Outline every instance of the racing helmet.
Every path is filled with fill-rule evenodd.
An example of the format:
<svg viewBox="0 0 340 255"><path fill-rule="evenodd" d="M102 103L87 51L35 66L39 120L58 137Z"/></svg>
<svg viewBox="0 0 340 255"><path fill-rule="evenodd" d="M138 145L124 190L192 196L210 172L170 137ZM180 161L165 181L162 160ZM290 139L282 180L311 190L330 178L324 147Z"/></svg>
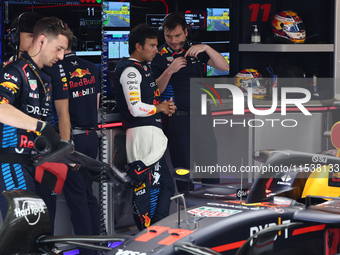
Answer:
<svg viewBox="0 0 340 255"><path fill-rule="evenodd" d="M236 86L240 88L245 95L249 94L248 93L248 88L251 87L252 89L253 97L259 99L264 99L267 93L266 88L264 84L264 80L261 75L257 70L250 68L249 69L245 69L241 71L235 76L235 80L234 81Z"/></svg>
<svg viewBox="0 0 340 255"><path fill-rule="evenodd" d="M290 41L296 43L304 43L306 38L306 32L303 21L301 19L297 14L297 13L290 10L291 11L283 11L275 15L273 19L271 24L272 30L275 36L282 37L289 40Z"/></svg>

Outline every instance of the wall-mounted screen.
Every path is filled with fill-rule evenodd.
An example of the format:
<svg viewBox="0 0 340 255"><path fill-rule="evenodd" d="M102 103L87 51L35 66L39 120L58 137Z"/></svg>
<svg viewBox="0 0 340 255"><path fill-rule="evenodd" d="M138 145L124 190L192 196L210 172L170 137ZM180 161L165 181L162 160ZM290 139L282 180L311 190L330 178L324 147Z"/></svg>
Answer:
<svg viewBox="0 0 340 255"><path fill-rule="evenodd" d="M152 28L157 28L157 30L160 26L161 27L163 21L165 16L167 15L165 14L146 14L146 24Z"/></svg>
<svg viewBox="0 0 340 255"><path fill-rule="evenodd" d="M222 76L229 75L230 69L230 67L229 68L227 71L221 71L214 68L208 65L207 66L207 72L206 72L208 77L213 76ZM229 59L230 53L228 52L222 52L221 55L223 55L223 56L228 63L229 65L230 66L230 62Z"/></svg>
<svg viewBox="0 0 340 255"><path fill-rule="evenodd" d="M5 0L2 5L3 11L2 9L1 38L3 43L2 46L2 61L9 59L14 53L12 48L8 44L8 39L7 30L16 17L25 12L32 12L40 14L44 17L55 16L61 19L68 24L69 27L77 38L78 44L76 51L85 51L94 55L96 55L101 52L101 36L102 20L101 18L102 8L101 4L95 3L88 3L84 1L82 2L78 0L57 0L59 1L53 0Z"/></svg>
<svg viewBox="0 0 340 255"><path fill-rule="evenodd" d="M185 13L185 17L187 24L191 26L192 29L205 29L206 27L206 12L202 10L186 10Z"/></svg>
<svg viewBox="0 0 340 255"><path fill-rule="evenodd" d="M207 8L207 31L228 31L230 30L229 23L229 19L230 9L228 8Z"/></svg>
<svg viewBox="0 0 340 255"><path fill-rule="evenodd" d="M103 26L106 27L110 28L125 27L130 27L130 3L128 2L103 2Z"/></svg>
<svg viewBox="0 0 340 255"><path fill-rule="evenodd" d="M129 51L128 53L129 47L128 40L130 31L106 31L105 34L104 44L107 46L107 58L110 59L120 59L124 57L128 57L129 55Z"/></svg>

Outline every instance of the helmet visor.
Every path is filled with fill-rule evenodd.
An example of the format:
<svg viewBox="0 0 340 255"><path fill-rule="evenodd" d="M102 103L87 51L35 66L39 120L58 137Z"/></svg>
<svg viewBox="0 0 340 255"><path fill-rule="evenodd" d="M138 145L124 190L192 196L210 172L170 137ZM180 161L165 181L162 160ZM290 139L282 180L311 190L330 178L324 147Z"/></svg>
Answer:
<svg viewBox="0 0 340 255"><path fill-rule="evenodd" d="M253 79L244 80L242 85L245 87L259 88L263 86L265 86L265 82L263 78L251 78Z"/></svg>
<svg viewBox="0 0 340 255"><path fill-rule="evenodd" d="M300 22L294 23L286 26L285 31L288 32L300 32L304 30L305 30L304 24L301 20Z"/></svg>

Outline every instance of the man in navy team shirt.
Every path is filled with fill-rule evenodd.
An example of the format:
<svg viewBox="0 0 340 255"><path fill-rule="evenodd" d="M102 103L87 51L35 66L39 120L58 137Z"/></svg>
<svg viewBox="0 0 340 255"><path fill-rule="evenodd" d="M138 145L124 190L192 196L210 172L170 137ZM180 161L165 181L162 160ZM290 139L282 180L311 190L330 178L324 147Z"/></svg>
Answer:
<svg viewBox="0 0 340 255"><path fill-rule="evenodd" d="M190 78L202 78L204 73L203 65L207 64L219 70L228 70L229 66L222 55L206 44L200 44L192 43L187 40L188 32L187 24L183 14L177 13L167 15L163 22L162 26L166 43L159 47L159 52L155 57L151 65L152 70L156 78L161 94L166 94L173 90L174 101L178 109L172 118L169 118L166 134L169 140L169 148L172 164L174 168L180 167L189 169L193 167L193 161L198 165L206 164L209 165L216 165L217 161L217 143L212 128L202 128L201 123L206 124L212 122L211 116L207 115L204 119L200 114L200 110L199 106L190 105L190 94L196 92L190 90ZM201 180L207 183L215 183L219 182L219 175L213 174L208 177ZM177 184L178 191L183 191L188 190L188 184L178 181ZM193 138L193 140L202 142L191 147L195 150L190 151L190 134ZM190 128L190 119L197 125Z"/></svg>
<svg viewBox="0 0 340 255"><path fill-rule="evenodd" d="M71 50L73 42L71 41L69 44L64 56L64 60L58 62L51 68L45 70L51 75L53 80L54 100L61 100L65 99L69 101L69 112L72 130L71 133L75 146L75 150L93 158L96 160L99 146L99 141L96 129L98 126L98 114L100 91L100 74L98 68L92 63L76 56ZM96 197L94 196L92 186L93 182L86 178L83 173L76 171L72 171L67 177L63 189L64 196L71 212L71 220L73 224L74 233L77 235L98 235L100 226L100 211ZM94 255L95 251L83 248L79 248L82 255Z"/></svg>

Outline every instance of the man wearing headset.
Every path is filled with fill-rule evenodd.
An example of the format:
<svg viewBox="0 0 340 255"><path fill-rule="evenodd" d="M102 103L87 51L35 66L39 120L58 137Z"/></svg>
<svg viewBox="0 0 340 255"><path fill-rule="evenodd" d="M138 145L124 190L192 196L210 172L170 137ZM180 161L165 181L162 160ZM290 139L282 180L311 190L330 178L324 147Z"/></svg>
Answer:
<svg viewBox="0 0 340 255"><path fill-rule="evenodd" d="M33 38L33 32L35 24L43 17L40 14L32 12L25 12L16 17L12 24L8 32L9 38L9 44L15 51L13 56L6 62L4 62L4 66L20 58L23 52L28 51L32 44ZM56 98L55 94L58 89L59 84L55 84L52 78L52 96L54 104L53 105L53 117L49 118L51 124L55 130L58 129L61 139L68 141L70 140L70 127L71 129L70 120L68 99L62 98ZM46 204L49 211L51 222L52 231L54 231L54 223L55 219L57 194L39 183L36 183L37 194L43 199ZM46 65L43 70L45 72ZM68 91L65 92L68 96Z"/></svg>
<svg viewBox="0 0 340 255"><path fill-rule="evenodd" d="M229 66L222 55L206 44L196 44L187 41L188 31L188 27L184 15L179 13L172 13L165 18L162 24L162 28L164 32L165 42L159 49L158 53L152 62L151 67L156 79L161 93L167 93L166 88L172 87L174 95L174 101L178 109L172 118L168 120L167 132L167 136L169 140L169 148L172 164L174 168L180 167L189 169L193 167L193 160L199 166L202 159L208 159L204 163L211 162L211 165L216 165L217 161L216 150L216 140L212 129L204 130L204 137L198 137L199 132L194 126L190 128L190 117L193 119L199 115L199 109L192 109L190 103L190 93L195 92L190 90L190 78L199 78L203 76L203 65L207 64L219 70L223 71L228 70ZM201 182L211 183L215 183L219 182L219 175L210 175L209 178L203 178ZM190 151L190 134L196 142L197 140L201 141L205 139L205 146L198 144L192 147L196 151ZM187 184L182 182L177 181L177 185L178 191L188 190ZM206 119L205 123L210 122L212 119Z"/></svg>
<svg viewBox="0 0 340 255"><path fill-rule="evenodd" d="M9 63L19 58L24 51L28 51L32 43L33 37L33 31L34 27L38 20L44 17L39 14L34 12L24 12L14 19L13 23L11 25L8 32L10 41L9 44L15 51L14 54L8 61L4 62L4 66Z"/></svg>
<svg viewBox="0 0 340 255"><path fill-rule="evenodd" d="M5 66L0 73L0 163L0 191L16 189L22 189L36 192L34 176L34 170L31 159L31 155L34 150L34 141L38 132L45 136L51 146L52 151L57 149L60 142L60 138L49 123L52 123L51 118L51 112L52 102L50 77L40 70L45 66L51 66L64 57L64 52L68 45L68 41L72 38L73 34L68 28L66 23L59 19L54 17L48 17L38 21L34 28L33 38L32 43L27 52L23 52L20 59ZM8 204L5 198L1 193L0 198L0 208L4 220L7 213Z"/></svg>

